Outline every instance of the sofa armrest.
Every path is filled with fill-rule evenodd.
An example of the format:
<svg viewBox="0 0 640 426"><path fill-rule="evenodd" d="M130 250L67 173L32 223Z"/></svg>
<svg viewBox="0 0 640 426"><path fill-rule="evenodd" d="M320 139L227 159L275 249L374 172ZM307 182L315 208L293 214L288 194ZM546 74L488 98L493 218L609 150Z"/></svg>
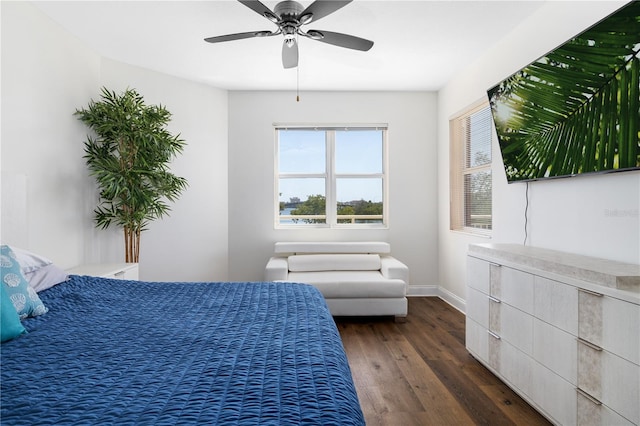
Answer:
<svg viewBox="0 0 640 426"><path fill-rule="evenodd" d="M269 260L265 268L265 281L287 280L288 274L288 261L286 257L273 257L269 259Z"/></svg>
<svg viewBox="0 0 640 426"><path fill-rule="evenodd" d="M385 278L392 279L399 279L403 280L407 284L409 284L409 270L406 265L395 258L391 256L386 256L382 255L381 258L381 273Z"/></svg>

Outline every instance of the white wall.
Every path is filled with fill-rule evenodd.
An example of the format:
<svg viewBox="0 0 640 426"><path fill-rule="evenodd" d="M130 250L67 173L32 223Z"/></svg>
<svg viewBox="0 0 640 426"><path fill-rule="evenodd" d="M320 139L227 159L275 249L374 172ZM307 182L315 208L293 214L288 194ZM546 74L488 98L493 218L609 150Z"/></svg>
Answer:
<svg viewBox="0 0 640 426"><path fill-rule="evenodd" d="M449 231L449 144L448 121L452 115L486 95L487 89L574 36L622 6L625 2L588 2L546 2L526 21L509 34L487 54L454 77L438 94L438 179L440 282L442 294L458 306L463 307L465 295L465 257L468 244L487 242L523 244L524 238L525 183L507 184L496 138L494 133L493 201L494 223L493 238L489 240ZM529 184L529 220L527 245L535 246L627 262L640 263L640 226L638 212L640 201L640 172L629 172L616 174L584 176L558 180L533 182Z"/></svg>
<svg viewBox="0 0 640 426"><path fill-rule="evenodd" d="M171 204L170 216L151 223L148 230L141 235L140 276L142 280L165 281L200 281L227 280L228 270L227 194L228 190L227 175L227 92L207 86L109 60L103 60L101 84L117 92L124 90L128 87L134 88L143 96L148 104L162 104L173 114L168 129L174 134L180 133L187 144L183 152L172 162L172 172L187 179L189 186L175 203ZM118 233L118 243L122 243L122 237Z"/></svg>
<svg viewBox="0 0 640 426"><path fill-rule="evenodd" d="M436 165L435 140L436 96L432 93L370 92L317 92L303 93L298 104L294 92L229 92L229 234L230 278L236 280L262 280L265 263L273 252L273 243L279 241L316 240L357 241L378 240L391 243L392 253L409 266L411 275L411 292L418 294L437 284L438 257L437 248ZM389 158L390 206L388 230L333 230L329 229L285 230L274 230L273 204L274 200L274 123L389 123Z"/></svg>
<svg viewBox="0 0 640 426"><path fill-rule="evenodd" d="M91 222L85 201L93 194L82 158L82 143L85 133L83 126L72 114L78 106L83 104L95 91L99 83L100 58L25 2L1 2L2 55L1 72L1 166L3 177L1 242L24 247L51 257L62 267L70 267L80 262L85 255L84 244ZM15 226L13 222L7 220L7 211L16 209L26 216L22 226ZM23 204L13 204L11 185L19 185L12 194L26 191ZM20 185L17 176L21 176L27 185Z"/></svg>
<svg viewBox="0 0 640 426"><path fill-rule="evenodd" d="M120 230L99 230L94 227L92 213L97 201L95 185L88 175L82 158L87 129L73 114L76 108L85 107L91 98L98 100L101 85L117 91L130 87L139 91L148 103L162 103L173 113L170 131L182 134L187 143L184 153L172 164L172 171L188 179L190 186L172 207L171 217L152 223L142 237L140 277L146 280L227 280L227 264L227 92L206 86L101 58L32 6L25 2L2 2L2 102L1 165L4 178L2 198L2 242L23 247L51 258L58 265L65 268L88 262L124 261L123 238ZM19 207L28 210L25 229L11 229L8 212L17 192L23 190L8 185L20 186L26 175L26 206Z"/></svg>

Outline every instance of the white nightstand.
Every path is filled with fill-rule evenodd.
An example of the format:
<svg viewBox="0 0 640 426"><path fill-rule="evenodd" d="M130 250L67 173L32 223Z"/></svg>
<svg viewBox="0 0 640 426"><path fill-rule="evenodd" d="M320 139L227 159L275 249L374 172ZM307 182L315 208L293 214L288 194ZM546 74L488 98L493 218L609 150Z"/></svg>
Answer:
<svg viewBox="0 0 640 426"><path fill-rule="evenodd" d="M69 275L84 275L93 276L116 279L131 280L139 280L139 271L137 263L112 263L104 264L89 264L77 266L66 271Z"/></svg>

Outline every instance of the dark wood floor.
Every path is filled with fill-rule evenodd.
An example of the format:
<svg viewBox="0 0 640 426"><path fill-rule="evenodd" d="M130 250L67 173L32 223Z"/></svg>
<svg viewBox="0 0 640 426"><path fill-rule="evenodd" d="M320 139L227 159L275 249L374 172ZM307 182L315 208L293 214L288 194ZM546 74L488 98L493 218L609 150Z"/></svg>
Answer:
<svg viewBox="0 0 640 426"><path fill-rule="evenodd" d="M343 341L367 426L384 425L546 425L551 424L472 357L465 349L464 315L437 297L409 298L409 314L405 323L395 323L392 318L336 318L336 322Z"/></svg>

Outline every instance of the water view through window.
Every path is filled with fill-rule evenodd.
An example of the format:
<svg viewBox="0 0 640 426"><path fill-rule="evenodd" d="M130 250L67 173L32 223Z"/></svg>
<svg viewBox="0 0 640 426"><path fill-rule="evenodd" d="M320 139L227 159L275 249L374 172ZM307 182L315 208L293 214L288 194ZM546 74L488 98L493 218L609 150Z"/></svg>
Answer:
<svg viewBox="0 0 640 426"><path fill-rule="evenodd" d="M278 179L277 183L278 205L278 224L287 225L380 224L384 224L385 170L385 145L386 129L373 128L359 128L335 129L331 128L311 129L278 129Z"/></svg>

